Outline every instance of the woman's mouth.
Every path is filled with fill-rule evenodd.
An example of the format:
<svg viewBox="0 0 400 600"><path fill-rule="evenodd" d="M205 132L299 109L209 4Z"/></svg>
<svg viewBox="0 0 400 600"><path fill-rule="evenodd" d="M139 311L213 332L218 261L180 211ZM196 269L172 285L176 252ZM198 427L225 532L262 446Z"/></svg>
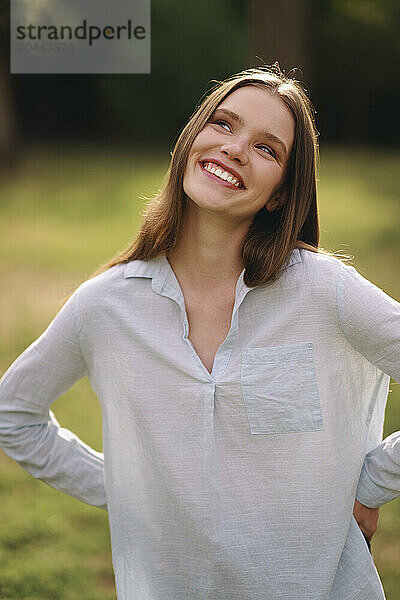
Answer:
<svg viewBox="0 0 400 600"><path fill-rule="evenodd" d="M232 189L239 190L245 189L243 185L233 174L228 171L223 169L220 165L210 162L206 161L201 163L199 163L201 168L205 175L212 179L212 180Z"/></svg>

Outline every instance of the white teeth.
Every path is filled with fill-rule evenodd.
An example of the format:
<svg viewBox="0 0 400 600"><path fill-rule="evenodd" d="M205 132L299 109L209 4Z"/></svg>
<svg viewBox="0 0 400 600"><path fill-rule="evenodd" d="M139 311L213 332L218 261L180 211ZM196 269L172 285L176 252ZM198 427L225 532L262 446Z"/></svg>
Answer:
<svg viewBox="0 0 400 600"><path fill-rule="evenodd" d="M241 187L239 181L228 172L224 171L220 168L216 167L211 163L203 163L203 166L205 170L214 174L220 178L228 182L237 187Z"/></svg>

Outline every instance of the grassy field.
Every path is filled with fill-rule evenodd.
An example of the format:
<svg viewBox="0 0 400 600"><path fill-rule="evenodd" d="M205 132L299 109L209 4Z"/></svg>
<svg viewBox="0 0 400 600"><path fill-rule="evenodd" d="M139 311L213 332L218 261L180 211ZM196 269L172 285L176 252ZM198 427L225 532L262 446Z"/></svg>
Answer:
<svg viewBox="0 0 400 600"><path fill-rule="evenodd" d="M65 296L71 292L99 266L127 245L135 233L145 197L151 197L161 184L168 162L168 152L132 154L123 150L75 146L70 148L27 148L17 169L1 175L0 208L0 374L44 330ZM115 598L106 513L85 505L33 479L0 451L0 600L111 600ZM368 149L323 148L321 154L320 195L321 245L325 248L355 255L353 263L361 273L400 301L400 183L398 175L399 152ZM398 600L400 585L400 499L380 508L379 528L372 545L375 562L382 578L388 600ZM101 417L98 402L85 377L52 405L57 419L97 449L101 450ZM385 426L385 436L400 428L400 385L392 381Z"/></svg>

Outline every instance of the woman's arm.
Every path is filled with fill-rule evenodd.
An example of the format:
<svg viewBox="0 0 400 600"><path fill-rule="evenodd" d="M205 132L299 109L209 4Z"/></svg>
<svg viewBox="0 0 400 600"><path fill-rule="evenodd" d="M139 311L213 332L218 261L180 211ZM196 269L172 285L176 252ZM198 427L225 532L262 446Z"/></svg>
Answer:
<svg viewBox="0 0 400 600"><path fill-rule="evenodd" d="M358 485L356 495L357 499L364 505L370 508L375 508L396 498L400 495L400 430L390 435L379 445L368 453L365 458Z"/></svg>
<svg viewBox="0 0 400 600"><path fill-rule="evenodd" d="M68 300L43 334L22 353L9 368L0 380L0 445L6 453L36 478L86 503L106 509L106 498L103 475L103 455L87 445L71 432L61 427L49 409L52 402L71 387L73 383L85 375L87 370L81 351L79 340L80 324L76 305L78 294L78 289Z"/></svg>
<svg viewBox="0 0 400 600"><path fill-rule="evenodd" d="M352 345L356 349L373 364L400 383L400 304L358 273L353 267L343 265L338 280L337 294L339 318L345 335ZM360 503L370 508L375 508L399 496L400 492L400 432L395 432L366 455L358 485L356 497Z"/></svg>

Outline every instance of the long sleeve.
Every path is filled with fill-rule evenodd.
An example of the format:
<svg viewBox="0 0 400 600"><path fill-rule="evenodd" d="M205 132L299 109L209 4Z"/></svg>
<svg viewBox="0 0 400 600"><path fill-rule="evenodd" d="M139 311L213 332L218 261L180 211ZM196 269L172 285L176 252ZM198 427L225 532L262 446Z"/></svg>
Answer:
<svg viewBox="0 0 400 600"><path fill-rule="evenodd" d="M0 380L0 445L6 454L16 461L27 471L35 477L56 488L86 503L106 509L106 497L103 473L103 454L91 448L70 431L61 427L49 409L51 403L72 386L74 382L86 375L87 371L79 343L80 327L76 304L79 291L79 287L65 304L41 336L26 349L9 368Z"/></svg>
<svg viewBox="0 0 400 600"><path fill-rule="evenodd" d="M400 383L400 304L358 273L353 267L343 266L338 279L337 296L339 317L343 331L352 346L379 369ZM366 455L356 493L356 498L363 504L371 508L380 506L400 495L400 431L393 433Z"/></svg>

